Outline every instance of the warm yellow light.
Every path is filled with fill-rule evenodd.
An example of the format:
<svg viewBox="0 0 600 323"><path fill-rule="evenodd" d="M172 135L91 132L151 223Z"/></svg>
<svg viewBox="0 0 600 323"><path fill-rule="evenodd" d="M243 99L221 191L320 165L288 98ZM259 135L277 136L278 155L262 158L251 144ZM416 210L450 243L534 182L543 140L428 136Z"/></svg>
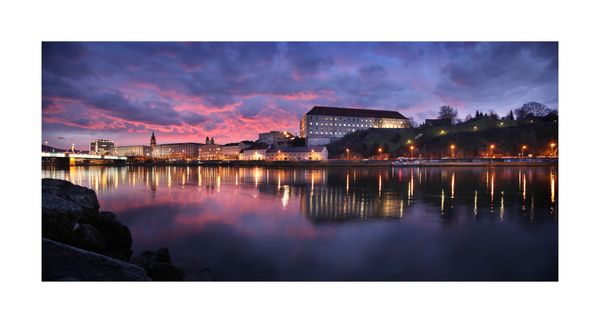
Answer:
<svg viewBox="0 0 600 323"><path fill-rule="evenodd" d="M493 145L490 145L490 148L493 149L495 148L495 145L491 144Z"/></svg>
<svg viewBox="0 0 600 323"><path fill-rule="evenodd" d="M523 144L522 149L526 149L528 147L524 145Z"/></svg>
<svg viewBox="0 0 600 323"><path fill-rule="evenodd" d="M414 146L411 145L410 148L412 151L414 148Z"/></svg>
<svg viewBox="0 0 600 323"><path fill-rule="evenodd" d="M381 152L382 152L382 148L379 148L378 151Z"/></svg>
<svg viewBox="0 0 600 323"><path fill-rule="evenodd" d="M346 152L349 152L349 149L347 147Z"/></svg>
<svg viewBox="0 0 600 323"><path fill-rule="evenodd" d="M555 147L556 144L555 143L551 143L550 145L552 148Z"/></svg>
<svg viewBox="0 0 600 323"><path fill-rule="evenodd" d="M451 149L455 149L455 145L451 145L450 147Z"/></svg>

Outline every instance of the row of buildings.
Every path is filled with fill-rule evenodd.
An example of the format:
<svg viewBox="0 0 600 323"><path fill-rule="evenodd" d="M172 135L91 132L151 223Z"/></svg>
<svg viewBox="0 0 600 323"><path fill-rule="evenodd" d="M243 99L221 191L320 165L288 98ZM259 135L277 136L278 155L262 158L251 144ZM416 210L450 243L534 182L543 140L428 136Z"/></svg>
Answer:
<svg viewBox="0 0 600 323"><path fill-rule="evenodd" d="M326 145L350 133L371 128L406 128L410 126L409 120L396 111L376 110L335 107L316 106L303 116L300 125L300 139L287 131L272 131L259 134L258 141L246 141L221 145L215 143L214 138L207 138L203 144L194 142L180 143L157 144L154 132L150 139L150 145L115 146L112 141L104 139L98 139L90 143L90 154L108 154L138 158L193 160L259 160L292 161L326 160L328 156Z"/></svg>

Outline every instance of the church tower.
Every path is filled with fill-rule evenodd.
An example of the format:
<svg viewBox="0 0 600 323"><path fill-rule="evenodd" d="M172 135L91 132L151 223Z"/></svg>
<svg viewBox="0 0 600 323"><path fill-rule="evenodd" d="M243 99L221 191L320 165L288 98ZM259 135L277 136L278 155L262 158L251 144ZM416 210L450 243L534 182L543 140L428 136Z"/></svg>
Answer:
<svg viewBox="0 0 600 323"><path fill-rule="evenodd" d="M153 131L150 139L150 143L151 147L157 146L156 145L156 139Z"/></svg>

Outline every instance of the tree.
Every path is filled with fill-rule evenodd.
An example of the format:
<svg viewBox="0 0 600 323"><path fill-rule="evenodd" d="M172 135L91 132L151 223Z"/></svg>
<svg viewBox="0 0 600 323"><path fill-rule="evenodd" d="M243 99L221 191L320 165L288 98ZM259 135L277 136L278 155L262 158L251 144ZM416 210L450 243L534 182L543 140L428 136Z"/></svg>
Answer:
<svg viewBox="0 0 600 323"><path fill-rule="evenodd" d="M543 104L536 102L527 102L517 109L515 109L515 113L518 120L534 117L544 117L548 115L552 110Z"/></svg>
<svg viewBox="0 0 600 323"><path fill-rule="evenodd" d="M440 107L439 113L438 115L439 119L449 119L454 123L457 117L457 110L450 106L446 105Z"/></svg>
<svg viewBox="0 0 600 323"><path fill-rule="evenodd" d="M498 114L495 111L491 110L489 112L490 119L491 118L495 120L498 120L499 118Z"/></svg>
<svg viewBox="0 0 600 323"><path fill-rule="evenodd" d="M465 116L464 121L464 122L468 122L469 120L473 119L472 115L470 114L469 114Z"/></svg>
<svg viewBox="0 0 600 323"><path fill-rule="evenodd" d="M510 112L506 115L505 119L508 120L514 120L514 117L513 112L511 109Z"/></svg>
<svg viewBox="0 0 600 323"><path fill-rule="evenodd" d="M417 128L419 125L418 124L413 117L410 117L409 119L409 123L410 127L415 128Z"/></svg>

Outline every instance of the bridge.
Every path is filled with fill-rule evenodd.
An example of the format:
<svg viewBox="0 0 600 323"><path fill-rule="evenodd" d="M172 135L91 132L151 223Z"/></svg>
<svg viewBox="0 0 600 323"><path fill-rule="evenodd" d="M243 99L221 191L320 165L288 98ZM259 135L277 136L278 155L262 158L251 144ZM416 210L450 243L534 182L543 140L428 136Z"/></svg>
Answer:
<svg viewBox="0 0 600 323"><path fill-rule="evenodd" d="M127 157L123 156L103 155L98 155L86 154L67 152L42 152L41 155L43 163L49 163L65 165L76 165L76 162L84 163L85 164L89 163L100 164L119 164L127 162Z"/></svg>

